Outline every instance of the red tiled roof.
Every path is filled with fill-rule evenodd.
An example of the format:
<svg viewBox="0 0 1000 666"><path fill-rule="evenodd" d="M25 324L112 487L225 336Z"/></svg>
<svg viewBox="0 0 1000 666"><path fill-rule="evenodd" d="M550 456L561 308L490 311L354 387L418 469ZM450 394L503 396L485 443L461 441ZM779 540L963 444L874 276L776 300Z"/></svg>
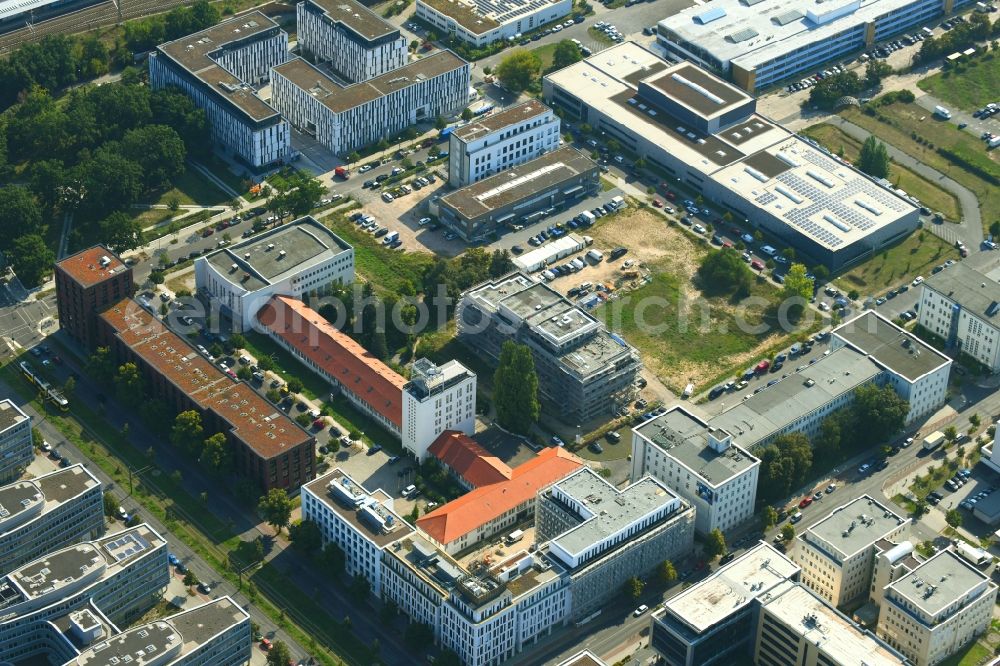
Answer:
<svg viewBox="0 0 1000 666"><path fill-rule="evenodd" d="M546 448L537 456L513 469L511 478L503 481L478 488L448 503L417 520L417 527L440 544L447 544L491 521L529 500L541 489L567 476L583 466L583 461L563 448Z"/></svg>
<svg viewBox="0 0 1000 666"><path fill-rule="evenodd" d="M513 476L511 468L472 439L460 431L446 430L429 447L428 452L476 488L508 480Z"/></svg>
<svg viewBox="0 0 1000 666"><path fill-rule="evenodd" d="M115 330L119 339L141 358L202 408L212 410L230 425L234 435L264 459L279 455L310 440L310 436L286 415L254 391L245 383L232 380L132 299L126 298L102 312L100 317Z"/></svg>
<svg viewBox="0 0 1000 666"><path fill-rule="evenodd" d="M345 391L351 392L398 428L402 428L402 390L407 381L347 335L341 332L301 301L285 296L275 296L256 314L259 322L277 336L339 381Z"/></svg>
<svg viewBox="0 0 1000 666"><path fill-rule="evenodd" d="M83 287L89 287L126 268L124 264L116 254L102 245L97 245L67 257L57 262L56 266L70 276ZM107 257L111 262L106 266L101 266L101 257Z"/></svg>

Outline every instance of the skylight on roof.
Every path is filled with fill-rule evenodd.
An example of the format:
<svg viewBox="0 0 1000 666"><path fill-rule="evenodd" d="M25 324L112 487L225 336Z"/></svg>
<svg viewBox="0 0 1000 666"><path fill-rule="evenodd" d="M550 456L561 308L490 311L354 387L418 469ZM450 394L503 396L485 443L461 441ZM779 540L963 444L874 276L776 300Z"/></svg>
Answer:
<svg viewBox="0 0 1000 666"><path fill-rule="evenodd" d="M777 15L771 18L771 21L780 26L786 25L794 21L801 19L804 15L801 11L795 10L791 10Z"/></svg>
<svg viewBox="0 0 1000 666"><path fill-rule="evenodd" d="M694 19L704 25L726 16L726 12L724 8L720 7L714 7L695 16Z"/></svg>
<svg viewBox="0 0 1000 666"><path fill-rule="evenodd" d="M751 28L744 28L728 35L728 38L734 43L739 43L753 38L759 35L757 31Z"/></svg>

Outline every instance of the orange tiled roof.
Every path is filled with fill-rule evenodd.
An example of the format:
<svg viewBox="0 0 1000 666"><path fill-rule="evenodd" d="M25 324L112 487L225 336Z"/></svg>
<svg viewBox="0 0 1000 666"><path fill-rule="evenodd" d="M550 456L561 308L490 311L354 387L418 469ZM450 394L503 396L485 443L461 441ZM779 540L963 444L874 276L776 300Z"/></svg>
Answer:
<svg viewBox="0 0 1000 666"><path fill-rule="evenodd" d="M165 378L204 409L213 411L229 424L235 436L262 457L266 459L279 455L310 440L310 436L287 416L255 392L245 383L232 380L132 299L126 298L102 312L100 317L115 330L119 339Z"/></svg>
<svg viewBox="0 0 1000 666"><path fill-rule="evenodd" d="M460 431L446 430L440 434L427 451L476 488L508 480L513 476L511 468L472 439Z"/></svg>
<svg viewBox="0 0 1000 666"><path fill-rule="evenodd" d="M529 500L541 489L567 476L583 466L583 461L563 448L547 448L534 458L513 469L511 478L503 481L478 488L418 519L417 527L440 544L447 544L491 521Z"/></svg>
<svg viewBox="0 0 1000 666"><path fill-rule="evenodd" d="M259 322L304 356L321 367L338 380L346 391L350 391L397 427L402 428L402 391L406 380L347 335L338 330L303 302L287 296L275 296L256 314Z"/></svg>
<svg viewBox="0 0 1000 666"><path fill-rule="evenodd" d="M112 275L125 269L125 265L115 253L101 245L97 245L60 260L56 265L83 287L88 287L101 281ZM100 262L102 257L107 257L111 262L106 266L101 266Z"/></svg>

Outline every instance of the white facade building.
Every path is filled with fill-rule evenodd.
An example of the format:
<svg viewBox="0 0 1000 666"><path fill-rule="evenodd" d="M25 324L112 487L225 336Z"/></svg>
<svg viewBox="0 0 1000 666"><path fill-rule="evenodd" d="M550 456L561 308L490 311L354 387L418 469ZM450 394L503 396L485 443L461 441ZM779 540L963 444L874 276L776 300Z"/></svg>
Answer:
<svg viewBox="0 0 1000 666"><path fill-rule="evenodd" d="M0 488L0 505L4 510L0 523L0 572L5 572L59 548L99 537L105 530L102 484L82 465L77 464L28 480L22 480Z"/></svg>
<svg viewBox="0 0 1000 666"><path fill-rule="evenodd" d="M865 354L884 371L879 383L891 384L898 395L909 402L909 411L904 422L908 425L928 417L945 404L949 374L952 363L951 359L873 310L868 310L835 328L831 333L830 348L834 350L846 346Z"/></svg>
<svg viewBox="0 0 1000 666"><path fill-rule="evenodd" d="M648 474L658 479L691 503L696 509L696 531L705 535L715 529L726 532L753 517L760 464L758 459L734 443L732 435L720 429L714 429L679 405L632 429L632 462L631 479L637 479Z"/></svg>
<svg viewBox="0 0 1000 666"><path fill-rule="evenodd" d="M456 360L451 360L439 367L428 359L419 359L412 364L410 380L403 389L403 423L402 442L404 450L409 451L421 462L427 457L427 450L440 434L447 430L457 430L471 436L475 431L476 392L477 376Z"/></svg>
<svg viewBox="0 0 1000 666"><path fill-rule="evenodd" d="M273 21L260 12L256 11L240 17L227 20L203 31L158 46L149 56L149 81L154 89L176 86L192 98L197 106L205 110L212 138L218 147L232 154L251 168L256 169L284 162L290 150L290 131L288 125L278 112L258 96L255 88L269 82L271 68L288 60L288 35Z"/></svg>
<svg viewBox="0 0 1000 666"><path fill-rule="evenodd" d="M302 519L314 521L320 528L324 546L330 543L337 545L344 554L345 570L349 576L363 575L371 586L371 592L378 599L382 594L382 552L388 545L413 533L413 529L394 512L392 497L380 489L370 492L340 469L340 467L302 487Z"/></svg>
<svg viewBox="0 0 1000 666"><path fill-rule="evenodd" d="M449 140L449 184L456 188L463 187L516 165L526 162L558 148L560 140L560 120L549 107L536 100L530 100L452 130Z"/></svg>
<svg viewBox="0 0 1000 666"><path fill-rule="evenodd" d="M967 266L965 262L959 262L928 278L922 285L919 306L919 324L945 340L946 345L967 354L993 372L1000 371L1000 317L996 317L1000 309L1000 283L996 278L996 272L984 273Z"/></svg>
<svg viewBox="0 0 1000 666"><path fill-rule="evenodd" d="M882 540L897 542L908 528L910 520L899 516L888 508L865 494L835 509L828 515L797 536L797 546L792 551L791 557L802 569L801 582L835 606L841 606L856 600L863 595L867 598L872 584L876 554L876 544Z"/></svg>
<svg viewBox="0 0 1000 666"><path fill-rule="evenodd" d="M296 21L297 41L300 49L311 54L316 62L329 64L333 70L351 82L366 81L404 66L408 61L408 43L397 27L391 25L371 10L355 0L303 0L297 4Z"/></svg>
<svg viewBox="0 0 1000 666"><path fill-rule="evenodd" d="M989 628L998 587L990 578L974 568L951 550L944 550L901 578L886 586L877 627L877 635L909 658L917 666L932 666L949 657Z"/></svg>
<svg viewBox="0 0 1000 666"><path fill-rule="evenodd" d="M0 482L9 481L18 477L34 459L34 453L31 420L12 400L6 398L0 401Z"/></svg>
<svg viewBox="0 0 1000 666"><path fill-rule="evenodd" d="M195 262L195 280L198 291L218 301L222 312L244 331L253 328L255 316L273 295L283 295L298 298L335 284L348 285L354 281L354 249L326 227L311 217L304 217L199 258Z"/></svg>
<svg viewBox="0 0 1000 666"><path fill-rule="evenodd" d="M449 51L441 51L364 82L344 86L301 58L296 58L273 68L272 103L294 126L311 135L334 154L345 154L392 136L421 121L434 120L437 116L448 117L460 113L467 103L470 83L470 68L468 63Z"/></svg>
<svg viewBox="0 0 1000 666"><path fill-rule="evenodd" d="M551 22L566 16L573 10L572 0L507 0L503 2L493 2L489 0L417 0L415 17L427 22L446 35L463 41L475 47L481 47L501 39L511 40Z"/></svg>

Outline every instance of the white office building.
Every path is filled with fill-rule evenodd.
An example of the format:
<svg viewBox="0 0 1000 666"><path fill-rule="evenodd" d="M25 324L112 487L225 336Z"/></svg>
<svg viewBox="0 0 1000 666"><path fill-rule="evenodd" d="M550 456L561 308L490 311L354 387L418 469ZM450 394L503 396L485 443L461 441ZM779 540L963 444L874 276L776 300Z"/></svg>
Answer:
<svg viewBox="0 0 1000 666"><path fill-rule="evenodd" d="M223 314L230 317L234 325L245 331L253 327L256 314L274 294L298 298L336 284L348 285L354 282L354 249L326 227L311 217L304 217L199 258L195 262L195 280L198 291L217 301Z"/></svg>
<svg viewBox="0 0 1000 666"><path fill-rule="evenodd" d="M943 338L947 346L970 356L994 373L1000 370L1000 317L996 317L1000 309L1000 284L998 271L982 272L968 266L966 262L959 262L927 278L921 288L918 323L931 332Z"/></svg>
<svg viewBox="0 0 1000 666"><path fill-rule="evenodd" d="M792 558L802 569L801 582L834 606L843 606L863 597L867 600L873 578L877 544L882 540L899 541L908 529L911 520L900 516L866 494L835 509L828 515L798 535L796 546L792 551Z"/></svg>
<svg viewBox="0 0 1000 666"><path fill-rule="evenodd" d="M460 113L467 104L470 81L470 68L468 63L449 51L441 51L366 81L345 86L301 58L295 58L273 68L272 103L293 125L311 136L333 153L343 155L390 137L421 121L433 121L437 116L448 117Z"/></svg>
<svg viewBox="0 0 1000 666"><path fill-rule="evenodd" d="M73 611L92 611L112 624L126 626L161 600L171 575L166 541L145 523L91 542L83 542L47 554L0 577L0 662L22 663L32 657L51 653L54 643L65 649L65 637L59 633L53 636L52 625ZM85 626L94 626L88 620Z"/></svg>
<svg viewBox="0 0 1000 666"><path fill-rule="evenodd" d="M465 42L477 48L502 39L511 40L570 14L574 5L571 0L417 0L415 17L428 23L445 35Z"/></svg>
<svg viewBox="0 0 1000 666"><path fill-rule="evenodd" d="M886 586L877 627L877 635L909 658L917 666L932 666L944 660L989 629L998 587L990 578L974 568L951 550L943 550L908 574Z"/></svg>
<svg viewBox="0 0 1000 666"><path fill-rule="evenodd" d="M741 87L751 92L797 75L811 74L832 61L855 55L875 44L908 30L917 30L944 12L951 12L973 0L845 0L820 4L809 0L717 0L708 6L693 5L659 22L657 29L658 42L672 54L728 76Z"/></svg>
<svg viewBox="0 0 1000 666"><path fill-rule="evenodd" d="M952 363L951 359L873 310L868 310L835 328L831 333L830 349L835 350L846 346L865 355L883 370L879 383L891 385L899 396L909 402L909 411L905 419L907 425L926 419L946 403L948 379Z"/></svg>
<svg viewBox="0 0 1000 666"><path fill-rule="evenodd" d="M0 489L0 572L9 571L56 549L96 538L105 532L105 524L102 485L83 465L77 464L28 480L17 481Z"/></svg>
<svg viewBox="0 0 1000 666"><path fill-rule="evenodd" d="M31 418L26 414L8 397L0 401L0 482L10 481L20 476L34 458Z"/></svg>
<svg viewBox="0 0 1000 666"><path fill-rule="evenodd" d="M405 385L402 393L403 407L403 448L422 462L427 456L427 450L442 432L449 430L460 431L469 436L475 433L476 388L477 376L455 359L438 366L428 359L420 358L411 367L410 381Z"/></svg>
<svg viewBox="0 0 1000 666"><path fill-rule="evenodd" d="M536 158L559 147L560 137L560 120L549 107L536 100L529 100L467 124L453 130L449 138L449 184L457 188L461 188L512 167Z"/></svg>
<svg viewBox="0 0 1000 666"><path fill-rule="evenodd" d="M380 489L370 492L339 468L330 472L303 486L302 495L302 519L313 521L319 526L324 546L333 542L344 553L345 571L350 576L362 576L370 583L372 594L377 598L381 596L382 568L382 551L390 544L413 533L413 529L394 512L392 497Z"/></svg>
<svg viewBox="0 0 1000 666"><path fill-rule="evenodd" d="M631 478L636 479L648 474L658 479L693 505L696 512L695 530L703 535L717 529L726 532L753 517L760 464L760 460L735 444L731 434L721 429L714 429L679 405L632 429L632 461Z"/></svg>
<svg viewBox="0 0 1000 666"><path fill-rule="evenodd" d="M254 170L282 163L290 152L290 133L288 125L278 112L258 96L256 88L269 82L271 67L288 60L288 36L276 23L259 11L221 22L210 28L158 46L149 56L149 81L154 89L176 86L190 96L198 107L205 110L213 143Z"/></svg>
<svg viewBox="0 0 1000 666"><path fill-rule="evenodd" d="M408 43L397 27L391 25L371 10L355 0L303 0L297 4L296 21L297 42L300 50L311 55L315 62L328 64L336 73L351 82L362 82L402 67L408 62Z"/></svg>

